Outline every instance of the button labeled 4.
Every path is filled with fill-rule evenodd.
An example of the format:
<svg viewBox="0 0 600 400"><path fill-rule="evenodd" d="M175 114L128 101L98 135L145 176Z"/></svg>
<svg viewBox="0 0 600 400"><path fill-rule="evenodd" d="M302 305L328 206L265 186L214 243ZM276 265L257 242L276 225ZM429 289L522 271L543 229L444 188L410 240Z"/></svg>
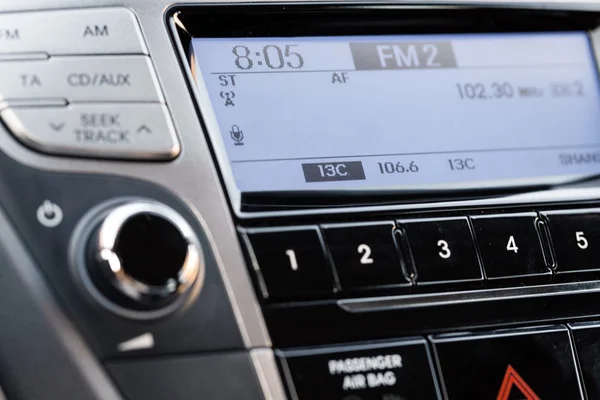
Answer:
<svg viewBox="0 0 600 400"><path fill-rule="evenodd" d="M545 262L540 238L536 228L536 222L538 218L536 213L523 213L519 214L509 214L472 217L474 230L478 241L485 271L489 280L513 278L518 277L520 281L531 279L546 280L551 278L551 272Z"/></svg>

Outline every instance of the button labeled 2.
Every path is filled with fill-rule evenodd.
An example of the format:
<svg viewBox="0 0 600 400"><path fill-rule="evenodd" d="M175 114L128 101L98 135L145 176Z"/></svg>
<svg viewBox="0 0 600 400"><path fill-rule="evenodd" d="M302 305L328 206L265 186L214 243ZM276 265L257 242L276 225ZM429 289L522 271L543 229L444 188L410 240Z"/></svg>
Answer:
<svg viewBox="0 0 600 400"><path fill-rule="evenodd" d="M324 297L333 293L333 274L327 262L321 238L317 227L297 227L299 228L263 229L253 229L246 231L253 257L254 270L259 271L259 280L262 279L264 285L263 290L263 297L274 300L289 300L305 298Z"/></svg>
<svg viewBox="0 0 600 400"><path fill-rule="evenodd" d="M340 281L342 289L357 289L371 287L408 284L404 276L393 234L395 226L392 222L376 223L333 225L322 226L326 241L329 247Z"/></svg>
<svg viewBox="0 0 600 400"><path fill-rule="evenodd" d="M545 213L548 219L557 262L557 274L581 271L600 270L600 210L571 211L549 212Z"/></svg>
<svg viewBox="0 0 600 400"><path fill-rule="evenodd" d="M405 229L417 273L417 282L421 284L475 280L483 280L483 276L478 259L475 244L466 217L436 220L400 221L399 224Z"/></svg>

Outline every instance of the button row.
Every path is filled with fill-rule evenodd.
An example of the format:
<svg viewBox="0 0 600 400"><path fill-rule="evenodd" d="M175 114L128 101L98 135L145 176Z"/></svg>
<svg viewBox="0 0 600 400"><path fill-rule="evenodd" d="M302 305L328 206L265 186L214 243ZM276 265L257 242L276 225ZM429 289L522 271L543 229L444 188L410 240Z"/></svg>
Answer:
<svg viewBox="0 0 600 400"><path fill-rule="evenodd" d="M462 287L481 286L485 282L493 286L551 282L554 273L558 277L585 270L600 270L600 228L600 211L585 210L574 212L549 212L540 217L535 213L506 214L435 219L401 220L396 223L386 222L298 227L293 229L250 229L243 232L248 238L250 258L262 284L264 297L273 300L289 300L330 296L337 291L349 293L364 290L392 288L402 293L402 288L452 285ZM546 225L548 220L551 244L544 242Z"/></svg>
<svg viewBox="0 0 600 400"><path fill-rule="evenodd" d="M278 355L293 398L299 400L424 400L444 398L450 400L475 399L495 399L499 400L520 399L534 400L545 399L583 399L582 385L589 400L600 399L600 359L597 352L600 347L600 328L597 324L571 325L576 351L572 347L568 329L563 326L552 326L529 329L463 334L437 335L429 338L435 353L435 363L426 340L418 338L389 343L333 347L327 349L279 351ZM434 364L441 378L439 384L435 377ZM578 368L583 378L583 386L579 379Z"/></svg>

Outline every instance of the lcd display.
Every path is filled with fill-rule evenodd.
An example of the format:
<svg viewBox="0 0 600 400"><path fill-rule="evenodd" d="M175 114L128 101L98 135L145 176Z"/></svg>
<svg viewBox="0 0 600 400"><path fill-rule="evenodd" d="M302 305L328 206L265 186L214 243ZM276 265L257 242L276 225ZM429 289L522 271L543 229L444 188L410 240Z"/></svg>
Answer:
<svg viewBox="0 0 600 400"><path fill-rule="evenodd" d="M431 35L258 38L196 38L192 40L192 67L201 99L201 111L220 155L230 167L238 189L243 192L367 189L403 190L419 188L471 188L562 183L600 174L600 98L596 65L588 35L583 32L556 33Z"/></svg>

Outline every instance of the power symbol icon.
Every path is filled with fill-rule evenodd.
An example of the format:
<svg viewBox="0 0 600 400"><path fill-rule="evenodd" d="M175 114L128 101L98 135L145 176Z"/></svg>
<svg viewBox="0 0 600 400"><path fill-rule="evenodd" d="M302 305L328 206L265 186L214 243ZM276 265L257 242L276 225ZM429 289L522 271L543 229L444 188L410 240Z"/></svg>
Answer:
<svg viewBox="0 0 600 400"><path fill-rule="evenodd" d="M40 224L46 227L50 228L58 226L62 222L63 218L63 212L61 208L56 204L46 199L38 208L36 214L38 220Z"/></svg>

